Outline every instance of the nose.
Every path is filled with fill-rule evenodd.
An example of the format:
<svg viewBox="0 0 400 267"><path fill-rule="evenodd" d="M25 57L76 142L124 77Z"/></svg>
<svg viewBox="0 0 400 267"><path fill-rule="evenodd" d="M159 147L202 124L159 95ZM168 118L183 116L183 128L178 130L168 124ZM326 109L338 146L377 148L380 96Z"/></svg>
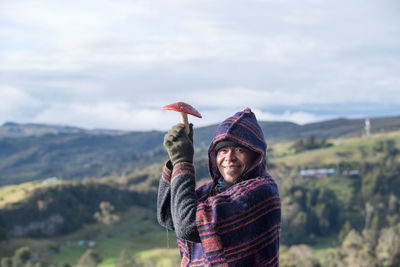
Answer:
<svg viewBox="0 0 400 267"><path fill-rule="evenodd" d="M235 150L231 148L232 149L229 149L226 155L226 160L232 161L236 160Z"/></svg>

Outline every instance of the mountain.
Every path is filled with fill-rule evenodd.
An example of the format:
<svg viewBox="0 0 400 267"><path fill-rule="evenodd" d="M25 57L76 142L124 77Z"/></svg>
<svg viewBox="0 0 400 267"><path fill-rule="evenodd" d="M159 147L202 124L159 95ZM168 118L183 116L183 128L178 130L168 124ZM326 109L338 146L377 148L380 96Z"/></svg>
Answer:
<svg viewBox="0 0 400 267"><path fill-rule="evenodd" d="M5 122L0 128L0 138L14 138L18 137L39 136L49 134L77 134L81 133L94 134L98 134L119 135L127 133L126 131L110 130L87 130L82 128L67 126L57 125L37 124L31 123L23 124L19 124L12 122Z"/></svg>
<svg viewBox="0 0 400 267"><path fill-rule="evenodd" d="M96 177L115 176L120 177L140 169L151 164L162 162L166 157L166 153L162 146L164 132L159 131L133 132L106 130L90 130L74 127L37 124L18 124L10 122L0 126L0 185L15 184L53 176L65 179L82 179L86 177ZM333 138L355 136L360 136L364 129L365 119L344 119L331 120L303 125L287 122L272 122L260 121L267 142L275 142L293 140L310 136L318 138ZM395 117L379 118L370 118L371 132L373 133L400 129L400 116ZM207 148L215 132L217 125L195 128L194 141L196 148Z"/></svg>
<svg viewBox="0 0 400 267"><path fill-rule="evenodd" d="M161 161L166 154L160 148L164 133L154 131L152 132L132 132L121 135L97 134L82 132L37 135L17 138L0 138L0 185L11 184L16 184L24 182L53 176L65 179L70 179L90 177L121 176L125 173L129 173L156 161Z"/></svg>
<svg viewBox="0 0 400 267"><path fill-rule="evenodd" d="M317 138L332 138L356 136L362 135L365 129L365 119L351 119L340 118L336 119L301 125L295 123L289 122L261 121L259 123L263 131L265 138L268 142L287 141L313 136ZM370 129L371 133L386 132L392 131L400 129L400 116L392 117L373 118L369 119L370 123ZM218 125L210 126L196 129L195 136L195 144L208 146Z"/></svg>
<svg viewBox="0 0 400 267"><path fill-rule="evenodd" d="M332 138L356 136L362 135L365 129L365 119L351 119L339 118L336 119L301 125L288 122L260 122L260 125L263 130L266 139L273 141L280 141L293 140L301 138L306 138L310 136L313 136L317 138L326 138L324 139ZM386 132L392 131L400 129L400 116L395 117L375 118L369 119L370 123L370 129L371 133Z"/></svg>

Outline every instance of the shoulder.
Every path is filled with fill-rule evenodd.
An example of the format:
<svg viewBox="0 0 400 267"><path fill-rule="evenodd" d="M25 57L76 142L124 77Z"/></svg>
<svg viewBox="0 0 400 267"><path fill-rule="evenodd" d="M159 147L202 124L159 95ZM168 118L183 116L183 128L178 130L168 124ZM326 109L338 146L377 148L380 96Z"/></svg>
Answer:
<svg viewBox="0 0 400 267"><path fill-rule="evenodd" d="M258 196L262 198L274 196L279 196L278 187L276 181L271 177L259 177L246 180L234 185L225 192L227 194L234 198L249 197L254 198L252 197Z"/></svg>
<svg viewBox="0 0 400 267"><path fill-rule="evenodd" d="M219 207L228 206L242 206L253 205L266 202L273 201L280 202L278 187L274 179L270 177L256 177L258 178L249 179L241 182L232 186L225 191L214 196L209 197L203 201L203 205L221 206Z"/></svg>

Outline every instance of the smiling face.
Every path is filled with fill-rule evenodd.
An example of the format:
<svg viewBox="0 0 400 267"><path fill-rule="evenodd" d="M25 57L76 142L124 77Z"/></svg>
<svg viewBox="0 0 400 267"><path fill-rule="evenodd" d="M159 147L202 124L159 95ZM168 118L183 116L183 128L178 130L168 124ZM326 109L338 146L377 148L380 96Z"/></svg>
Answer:
<svg viewBox="0 0 400 267"><path fill-rule="evenodd" d="M248 149L243 147L225 147L218 150L216 160L218 169L223 178L224 178L225 182L231 185L235 183L241 175L247 171L253 162L254 158L254 153Z"/></svg>

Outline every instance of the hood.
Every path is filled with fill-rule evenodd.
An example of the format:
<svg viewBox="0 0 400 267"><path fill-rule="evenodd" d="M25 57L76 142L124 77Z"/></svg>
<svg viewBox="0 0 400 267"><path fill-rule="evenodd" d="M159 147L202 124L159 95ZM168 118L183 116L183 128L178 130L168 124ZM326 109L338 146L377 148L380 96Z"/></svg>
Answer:
<svg viewBox="0 0 400 267"><path fill-rule="evenodd" d="M215 147L216 143L224 140L229 141L234 141L256 153L257 155L256 159L251 167L243 175L240 180L241 181L252 178L263 176L269 176L266 169L266 151L267 145L265 141L263 133L254 114L249 107L231 117L230 117L221 123L217 129L208 151L209 161L209 171L212 178L214 180L220 177L216 162L216 156Z"/></svg>

